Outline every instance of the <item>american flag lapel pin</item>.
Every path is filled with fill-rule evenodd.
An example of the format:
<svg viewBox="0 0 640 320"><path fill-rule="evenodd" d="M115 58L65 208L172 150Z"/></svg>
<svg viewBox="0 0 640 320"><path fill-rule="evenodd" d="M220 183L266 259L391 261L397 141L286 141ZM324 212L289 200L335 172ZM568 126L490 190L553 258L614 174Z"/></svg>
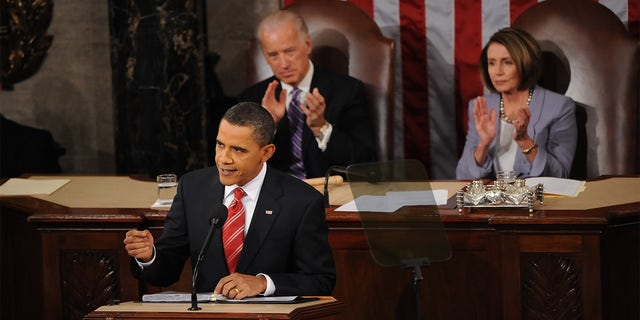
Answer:
<svg viewBox="0 0 640 320"><path fill-rule="evenodd" d="M272 215L273 213L273 211L271 210L266 210L265 213L267 215Z"/></svg>

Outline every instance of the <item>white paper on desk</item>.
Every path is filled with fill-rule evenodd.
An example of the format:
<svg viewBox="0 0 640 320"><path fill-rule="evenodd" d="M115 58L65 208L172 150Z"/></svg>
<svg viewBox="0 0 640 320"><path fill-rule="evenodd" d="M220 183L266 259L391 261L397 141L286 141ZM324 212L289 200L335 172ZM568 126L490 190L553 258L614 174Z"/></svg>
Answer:
<svg viewBox="0 0 640 320"><path fill-rule="evenodd" d="M446 205L448 192L447 190L442 189L440 190L431 190L409 191L391 191L386 193L387 200L395 206L397 205L401 206L420 205Z"/></svg>
<svg viewBox="0 0 640 320"><path fill-rule="evenodd" d="M150 208L153 209L164 210L164 209L168 210L171 208L173 200L162 201L156 200L152 205Z"/></svg>
<svg viewBox="0 0 640 320"><path fill-rule="evenodd" d="M397 208L390 208L387 204L385 196L363 195L353 200L352 200L337 208L336 211L351 211L356 212L360 211L383 212L393 212L397 210Z"/></svg>
<svg viewBox="0 0 640 320"><path fill-rule="evenodd" d="M220 294L212 295L211 301L215 302L236 303L272 303L287 302L291 302L299 298L299 296L262 296L247 298L239 299L241 300L232 299Z"/></svg>
<svg viewBox="0 0 640 320"><path fill-rule="evenodd" d="M336 211L371 212L394 212L404 206L417 205L445 205L447 201L448 190L421 190L419 191L393 191L387 192L385 196L363 195L337 208Z"/></svg>
<svg viewBox="0 0 640 320"><path fill-rule="evenodd" d="M37 195L50 195L70 181L69 179L33 179L11 178L2 185L0 187L0 196Z"/></svg>
<svg viewBox="0 0 640 320"><path fill-rule="evenodd" d="M171 291L162 292L153 294L145 294L141 297L143 302L191 302L191 293ZM197 298L198 302L206 302L210 301L211 292L206 293L197 293Z"/></svg>
<svg viewBox="0 0 640 320"><path fill-rule="evenodd" d="M550 194L561 195L571 197L575 197L581 192L585 190L586 186L586 182L578 180L552 177L533 177L526 179L526 185L530 187L542 183L543 185L545 195L546 194Z"/></svg>

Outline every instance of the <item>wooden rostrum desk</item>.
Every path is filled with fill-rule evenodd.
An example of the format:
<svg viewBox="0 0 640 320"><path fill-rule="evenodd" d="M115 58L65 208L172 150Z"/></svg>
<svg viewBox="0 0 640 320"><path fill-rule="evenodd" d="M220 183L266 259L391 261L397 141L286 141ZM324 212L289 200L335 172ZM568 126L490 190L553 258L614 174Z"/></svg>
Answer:
<svg viewBox="0 0 640 320"><path fill-rule="evenodd" d="M84 320L99 319L189 319L290 319L296 320L311 319L336 319L332 317L343 309L343 304L332 297L317 297L318 300L293 304L241 304L219 303L199 303L200 311L189 311L190 303L173 303L125 302L114 305L103 306L85 316Z"/></svg>
<svg viewBox="0 0 640 320"><path fill-rule="evenodd" d="M575 198L547 198L542 206L537 204L532 216L525 210L480 210L460 213L451 206L442 206L439 210L453 253L451 259L422 269L421 294L421 312L424 319L531 319L546 318L581 319L640 319L640 177L606 177L588 183L585 191ZM79 319L99 307L117 301L137 301L143 293L164 290L190 291L190 265L186 266L180 282L168 288L149 287L139 282L130 275L128 258L122 243L126 230L142 225L149 227L157 237L161 234L166 212L148 209L155 198L155 184L122 177L93 177L71 176L71 182L49 196L15 197L0 198L2 247L1 255L2 301L0 318L5 319ZM414 319L415 306L411 270L398 267L379 267L372 258L358 213L335 211L335 206L327 210L330 243L333 249L337 270L337 281L333 296L345 306L336 319ZM443 181L431 183L431 189L448 189L451 197L464 182ZM331 198L340 201L341 186L330 190Z"/></svg>

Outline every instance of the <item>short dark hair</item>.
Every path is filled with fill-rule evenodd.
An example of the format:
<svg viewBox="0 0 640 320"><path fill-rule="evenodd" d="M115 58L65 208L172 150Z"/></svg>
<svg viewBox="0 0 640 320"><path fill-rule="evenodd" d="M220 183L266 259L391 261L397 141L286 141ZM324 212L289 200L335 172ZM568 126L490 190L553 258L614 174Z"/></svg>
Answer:
<svg viewBox="0 0 640 320"><path fill-rule="evenodd" d="M542 73L542 53L539 44L530 34L525 31L508 27L500 30L492 35L490 39L483 49L481 54L479 63L482 82L490 91L495 92L496 90L491 81L488 71L488 62L487 53L489 45L493 43L497 43L503 45L509 53L516 67L520 81L518 90L526 90L534 87L540 78Z"/></svg>
<svg viewBox="0 0 640 320"><path fill-rule="evenodd" d="M253 131L253 137L258 144L262 147L272 142L275 132L275 123L270 113L264 108L258 104L253 102L240 102L232 107L223 115L222 119L235 126L250 127Z"/></svg>

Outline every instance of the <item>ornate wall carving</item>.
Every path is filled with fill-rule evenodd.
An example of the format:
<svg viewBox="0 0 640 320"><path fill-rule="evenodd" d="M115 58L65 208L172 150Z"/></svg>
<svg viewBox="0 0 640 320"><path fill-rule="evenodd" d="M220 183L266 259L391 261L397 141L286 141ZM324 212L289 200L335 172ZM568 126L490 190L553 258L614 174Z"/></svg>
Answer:
<svg viewBox="0 0 640 320"><path fill-rule="evenodd" d="M36 73L40 67L53 40L53 36L46 33L51 21L53 5L51 0L0 0L0 64L2 89L12 89L14 84L26 79Z"/></svg>

